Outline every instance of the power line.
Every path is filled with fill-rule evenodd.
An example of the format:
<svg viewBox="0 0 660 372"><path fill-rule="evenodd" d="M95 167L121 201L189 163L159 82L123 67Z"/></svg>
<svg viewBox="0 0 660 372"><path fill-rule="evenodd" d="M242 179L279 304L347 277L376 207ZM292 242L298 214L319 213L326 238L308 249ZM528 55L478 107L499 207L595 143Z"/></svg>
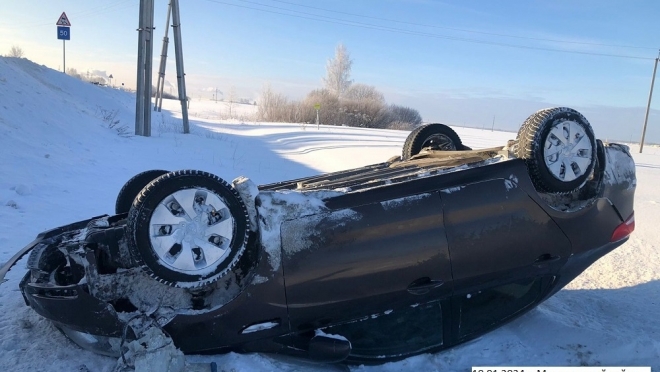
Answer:
<svg viewBox="0 0 660 372"><path fill-rule="evenodd" d="M595 46L617 47L621 48L644 49L657 50L656 47L635 46L618 44L612 44L585 42L554 39L540 38L516 35L496 33L487 32L465 29L442 26L409 22L377 17L363 15L317 7L280 0L270 0L272 1L311 9L364 18L409 25L420 27L425 27L479 34L492 36L496 36L513 38L529 40L553 42L571 44L575 44ZM270 6L267 5L245 0L236 0L239 1L265 6Z"/></svg>
<svg viewBox="0 0 660 372"><path fill-rule="evenodd" d="M86 10L79 13L72 12L72 15L78 17L82 17L90 15L100 14L104 11L109 11L110 9L125 3L132 2L132 0L124 0L118 1L113 3L104 5L99 7ZM125 7L120 9L115 9L111 11L114 11L134 7L133 3L129 7Z"/></svg>
<svg viewBox="0 0 660 372"><path fill-rule="evenodd" d="M609 57L644 60L652 60L655 58L626 55L580 51L558 49L505 43L460 37L458 37L410 30L346 20L288 9L250 2L262 6L306 15L299 15L241 5L229 3L217 0L205 0L209 2L220 4L286 16L323 22L375 30L386 31L396 33L440 39L466 42L478 44L499 46L522 49L554 52ZM245 0L239 0L237 1L249 2Z"/></svg>

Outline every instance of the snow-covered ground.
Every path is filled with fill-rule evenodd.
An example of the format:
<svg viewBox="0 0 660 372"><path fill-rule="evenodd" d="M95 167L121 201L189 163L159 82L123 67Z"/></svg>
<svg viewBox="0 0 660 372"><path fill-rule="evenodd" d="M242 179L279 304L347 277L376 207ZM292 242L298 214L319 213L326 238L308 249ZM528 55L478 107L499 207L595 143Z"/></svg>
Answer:
<svg viewBox="0 0 660 372"><path fill-rule="evenodd" d="M228 115L226 103L192 100L191 135L181 135L177 101L165 101L165 111L153 115L153 136L149 138L118 135L122 127L133 133L135 98L129 93L85 83L23 59L0 58L0 266L43 230L113 211L116 193L131 176L146 169L201 169L231 180L243 174L260 184L381 162L399 153L407 133L398 131L307 125L258 123L246 121L255 106L243 105L232 108L240 119L217 120ZM660 188L660 148L646 147L643 155L632 145L637 166L636 230L629 242L596 263L562 291L521 318L470 343L436 354L426 354L383 365L350 367L358 371L464 371L474 365L576 366L581 365L651 366L660 372ZM8 281L0 286L0 371L112 371L117 360L78 349L50 324L25 305L17 287L26 263L22 262L8 274ZM215 361L223 371L302 370L329 370L337 367L302 364L261 355L228 354L212 356L187 356L189 362ZM474 148L501 145L516 134L455 127L465 144ZM598 122L593 124L598 135Z"/></svg>

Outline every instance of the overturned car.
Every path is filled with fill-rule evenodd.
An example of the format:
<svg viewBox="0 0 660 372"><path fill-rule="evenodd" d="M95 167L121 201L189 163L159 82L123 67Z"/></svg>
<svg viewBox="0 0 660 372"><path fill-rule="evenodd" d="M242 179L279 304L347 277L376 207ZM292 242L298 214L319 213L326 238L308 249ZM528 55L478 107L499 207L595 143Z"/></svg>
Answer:
<svg viewBox="0 0 660 372"><path fill-rule="evenodd" d="M437 123L415 129L405 141L402 155L376 165L260 186L245 178L237 178L231 185L216 176L200 171L148 171L131 178L118 194L115 214L96 217L44 232L11 259L0 272L0 280L21 257L29 252L28 271L19 285L27 306L51 321L79 346L106 355L119 355L126 342L140 337L148 327L160 327L184 353L255 352L287 354L327 362L375 363L448 348L478 336L526 312L562 288L602 256L624 243L634 229L633 199L636 184L634 163L627 147L596 140L588 120L570 108L550 108L531 115L520 128L517 138L502 147L474 150L465 146L451 128Z"/></svg>

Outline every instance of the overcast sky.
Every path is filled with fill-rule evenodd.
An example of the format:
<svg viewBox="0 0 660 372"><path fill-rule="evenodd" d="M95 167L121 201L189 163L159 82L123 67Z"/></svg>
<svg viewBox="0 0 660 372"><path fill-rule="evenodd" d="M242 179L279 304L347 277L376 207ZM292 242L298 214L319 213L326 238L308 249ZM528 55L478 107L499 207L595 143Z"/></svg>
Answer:
<svg viewBox="0 0 660 372"><path fill-rule="evenodd" d="M479 126L515 129L534 110L553 105L571 106L592 113L588 115L599 136L638 141L660 41L657 24L660 7L658 0L501 0L438 1L429 0L181 0L183 45L188 92L193 98L211 98L215 88L227 94L232 86L240 97L255 99L265 82L291 98L301 98L309 91L321 86L326 62L339 42L345 44L354 62L352 73L353 81L376 86L390 102L417 108L425 120ZM57 39L55 23L64 10L71 21L71 40L66 42L66 65L84 73L95 71L115 76L114 83L134 87L137 53L138 0L107 1L91 0L3 0L0 46L0 54L6 54L13 44L21 47L29 59L56 69L62 69L62 41ZM155 66L157 70L168 0L155 0ZM652 111L647 138L660 143L660 113ZM170 43L167 79L175 84L173 42ZM652 108L660 108L660 92Z"/></svg>

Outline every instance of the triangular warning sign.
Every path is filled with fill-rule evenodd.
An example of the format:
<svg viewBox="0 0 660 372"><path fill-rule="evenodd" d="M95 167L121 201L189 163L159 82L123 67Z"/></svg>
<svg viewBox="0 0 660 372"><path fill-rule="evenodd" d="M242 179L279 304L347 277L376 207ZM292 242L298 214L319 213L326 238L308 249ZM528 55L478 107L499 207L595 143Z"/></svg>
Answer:
<svg viewBox="0 0 660 372"><path fill-rule="evenodd" d="M61 26L71 26L71 24L65 12L63 12L61 16L59 18L56 24L56 25Z"/></svg>

